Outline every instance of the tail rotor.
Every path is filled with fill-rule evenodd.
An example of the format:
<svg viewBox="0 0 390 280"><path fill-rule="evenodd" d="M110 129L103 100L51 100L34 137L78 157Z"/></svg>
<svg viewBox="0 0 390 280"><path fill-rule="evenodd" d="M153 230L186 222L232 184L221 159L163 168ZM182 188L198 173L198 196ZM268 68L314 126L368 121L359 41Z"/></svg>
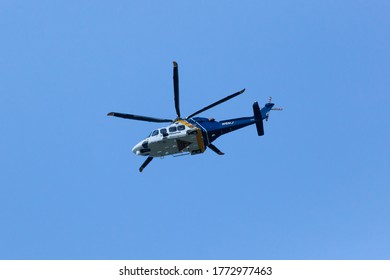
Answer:
<svg viewBox="0 0 390 280"><path fill-rule="evenodd" d="M272 103L272 96L270 96L268 100L268 103L264 106L266 107L270 107L272 108L268 110L266 114L265 120L268 121L269 117L269 112L272 110L278 111L282 111L284 109L282 108L276 108L272 107L274 106L274 103Z"/></svg>

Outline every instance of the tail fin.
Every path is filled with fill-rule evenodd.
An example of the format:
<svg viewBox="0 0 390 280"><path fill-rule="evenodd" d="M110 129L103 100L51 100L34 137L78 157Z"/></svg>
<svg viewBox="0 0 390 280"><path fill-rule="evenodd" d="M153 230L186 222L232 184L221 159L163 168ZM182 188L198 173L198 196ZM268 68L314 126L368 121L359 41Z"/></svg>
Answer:
<svg viewBox="0 0 390 280"><path fill-rule="evenodd" d="M255 121L256 126L258 135L260 136L264 135L263 119L262 116L258 103L259 102L255 102L253 105L253 109Z"/></svg>

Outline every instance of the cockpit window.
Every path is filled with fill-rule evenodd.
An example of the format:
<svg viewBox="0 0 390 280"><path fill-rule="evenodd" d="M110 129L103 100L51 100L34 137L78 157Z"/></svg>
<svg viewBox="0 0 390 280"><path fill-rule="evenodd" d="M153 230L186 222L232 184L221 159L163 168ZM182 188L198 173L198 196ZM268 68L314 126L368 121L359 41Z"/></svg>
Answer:
<svg viewBox="0 0 390 280"><path fill-rule="evenodd" d="M173 127L169 127L169 132L176 132L177 130L176 126L171 126Z"/></svg>
<svg viewBox="0 0 390 280"><path fill-rule="evenodd" d="M180 125L177 127L179 131L185 130L185 126L184 125Z"/></svg>
<svg viewBox="0 0 390 280"><path fill-rule="evenodd" d="M154 130L151 135L152 136L154 136L158 135L159 131L158 130Z"/></svg>
<svg viewBox="0 0 390 280"><path fill-rule="evenodd" d="M168 135L167 131L164 127L163 129L160 129L160 133L163 135Z"/></svg>

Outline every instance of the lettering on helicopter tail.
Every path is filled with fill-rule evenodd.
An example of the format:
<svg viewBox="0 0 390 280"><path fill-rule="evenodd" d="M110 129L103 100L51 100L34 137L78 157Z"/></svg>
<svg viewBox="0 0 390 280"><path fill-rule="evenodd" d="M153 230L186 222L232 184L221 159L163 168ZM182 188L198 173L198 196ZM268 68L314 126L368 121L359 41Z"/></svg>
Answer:
<svg viewBox="0 0 390 280"><path fill-rule="evenodd" d="M228 122L223 122L222 125L230 125L234 123L234 121L226 121Z"/></svg>
<svg viewBox="0 0 390 280"><path fill-rule="evenodd" d="M198 127L197 130L197 136L196 136L199 148L201 153L203 153L205 151L205 147L203 139L201 130Z"/></svg>

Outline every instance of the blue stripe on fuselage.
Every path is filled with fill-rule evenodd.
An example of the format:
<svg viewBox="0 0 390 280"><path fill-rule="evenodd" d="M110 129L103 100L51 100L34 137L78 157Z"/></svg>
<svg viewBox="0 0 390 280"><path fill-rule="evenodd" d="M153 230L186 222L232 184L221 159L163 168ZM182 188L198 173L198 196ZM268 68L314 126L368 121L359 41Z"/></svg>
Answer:
<svg viewBox="0 0 390 280"><path fill-rule="evenodd" d="M202 118L198 117L197 118L193 118L186 120L190 123L194 125L200 129L202 133L203 139L205 146L208 146L211 142L209 139L209 134L208 136L207 130L203 125L206 121L208 122L210 121L206 118Z"/></svg>
<svg viewBox="0 0 390 280"><path fill-rule="evenodd" d="M206 146L212 142L222 135L236 130L256 123L254 117L246 117L231 119L220 121L210 120L206 118L197 118L199 117L191 119L194 125L198 126L204 133L205 131L207 141Z"/></svg>
<svg viewBox="0 0 390 280"><path fill-rule="evenodd" d="M212 142L222 135L236 130L253 124L256 122L254 116L250 117L244 117L219 121L215 121L214 119L210 119L202 117L195 117L188 120L187 121L201 129L205 145L208 146ZM267 117L267 113L273 108L274 104L272 103L268 103L260 110L261 114L263 120Z"/></svg>

